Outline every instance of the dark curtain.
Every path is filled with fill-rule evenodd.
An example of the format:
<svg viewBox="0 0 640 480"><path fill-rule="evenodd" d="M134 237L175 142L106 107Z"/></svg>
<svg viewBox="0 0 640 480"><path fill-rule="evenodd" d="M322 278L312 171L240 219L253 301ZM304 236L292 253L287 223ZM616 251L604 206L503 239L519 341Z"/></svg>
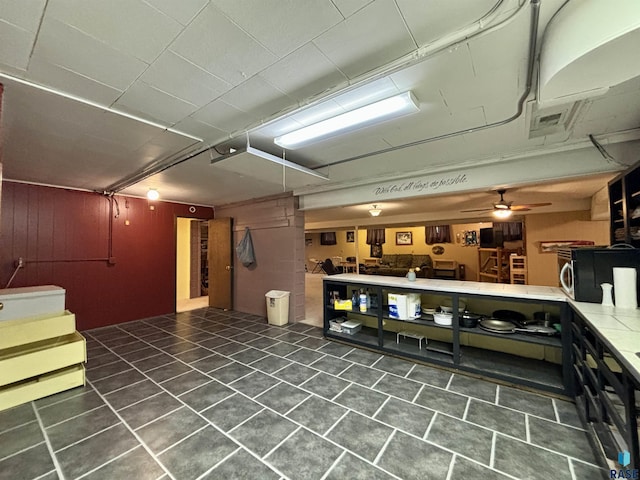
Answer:
<svg viewBox="0 0 640 480"><path fill-rule="evenodd" d="M451 243L451 230L449 225L437 225L433 226L425 226L425 238L426 244L445 243Z"/></svg>
<svg viewBox="0 0 640 480"><path fill-rule="evenodd" d="M325 232L320 234L320 244L323 245L336 245L337 241L335 232Z"/></svg>
<svg viewBox="0 0 640 480"><path fill-rule="evenodd" d="M367 234L366 243L370 245L375 245L373 244L381 245L385 243L385 229L367 229Z"/></svg>
<svg viewBox="0 0 640 480"><path fill-rule="evenodd" d="M501 230L503 234L503 241L512 241L523 240L522 222L497 222L493 224L495 230Z"/></svg>
<svg viewBox="0 0 640 480"><path fill-rule="evenodd" d="M370 245L370 257L377 258L382 258L382 246L385 242L385 229L367 229L367 234L366 243Z"/></svg>

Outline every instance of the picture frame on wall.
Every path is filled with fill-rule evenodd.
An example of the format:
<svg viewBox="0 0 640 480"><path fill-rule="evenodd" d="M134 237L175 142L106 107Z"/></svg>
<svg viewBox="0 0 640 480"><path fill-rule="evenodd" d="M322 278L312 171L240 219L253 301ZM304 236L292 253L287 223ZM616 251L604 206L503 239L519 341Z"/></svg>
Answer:
<svg viewBox="0 0 640 480"><path fill-rule="evenodd" d="M404 231L400 232L396 232L396 245L412 245L412 232L408 231Z"/></svg>
<svg viewBox="0 0 640 480"><path fill-rule="evenodd" d="M346 242L349 243L354 243L355 241L355 232L353 231L347 231L346 234Z"/></svg>

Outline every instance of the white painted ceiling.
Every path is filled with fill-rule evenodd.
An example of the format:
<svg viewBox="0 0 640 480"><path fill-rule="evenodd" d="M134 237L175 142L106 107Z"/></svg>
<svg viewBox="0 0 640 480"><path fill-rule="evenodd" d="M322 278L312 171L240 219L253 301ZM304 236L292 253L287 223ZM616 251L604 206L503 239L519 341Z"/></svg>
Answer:
<svg viewBox="0 0 640 480"><path fill-rule="evenodd" d="M639 160L640 77L636 76L610 87L606 93L539 109L535 77L546 26L565 1L542 1L537 22L532 29L533 7L530 1L503 0L0 0L0 81L5 87L2 113L3 165L4 179L142 196L150 188L157 188L164 200L216 206L289 191L304 198L319 194L340 198L342 204L308 209L306 221L321 225L328 220L365 223L371 203L385 204L386 214L457 218L459 210L489 205L498 199L492 189L509 186L508 198L516 203L554 202L553 209L583 208L614 173ZM283 153L272 141L276 136L327 117L411 89L419 103L421 112ZM413 176L460 171L486 165L505 175L486 176L466 191L400 200L343 194L350 185L364 185ZM252 146L328 176L322 183L296 178L295 183L272 181L251 159L231 165L227 149L245 147L248 138ZM535 124L541 116L560 113L561 125L544 128ZM601 155L587 137L592 134L611 156ZM531 159L526 169L514 168L514 159ZM537 47L532 60L529 49L532 34ZM530 90L527 85L529 66L534 68ZM227 168L210 164L223 158ZM566 168L554 176L554 164Z"/></svg>

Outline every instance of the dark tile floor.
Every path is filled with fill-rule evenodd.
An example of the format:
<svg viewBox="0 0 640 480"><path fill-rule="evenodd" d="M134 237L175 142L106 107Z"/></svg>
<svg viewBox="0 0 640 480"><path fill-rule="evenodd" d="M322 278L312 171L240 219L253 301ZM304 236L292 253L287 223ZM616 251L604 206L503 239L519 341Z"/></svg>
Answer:
<svg viewBox="0 0 640 480"><path fill-rule="evenodd" d="M605 471L598 468L573 404L324 340L320 328L302 324L279 327L268 325L262 317L205 308L188 313L152 318L84 332L88 348L87 385L26 404L0 413L0 479L260 479L494 479L605 478Z"/></svg>

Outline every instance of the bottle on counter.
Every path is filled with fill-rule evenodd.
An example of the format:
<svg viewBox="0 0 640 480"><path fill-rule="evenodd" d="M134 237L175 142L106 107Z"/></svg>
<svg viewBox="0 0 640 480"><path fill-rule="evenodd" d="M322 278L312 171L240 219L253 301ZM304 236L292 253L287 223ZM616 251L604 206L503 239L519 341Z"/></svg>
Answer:
<svg viewBox="0 0 640 480"><path fill-rule="evenodd" d="M361 312L366 312L367 310L367 296L363 289L360 290L359 301L359 307Z"/></svg>
<svg viewBox="0 0 640 480"><path fill-rule="evenodd" d="M371 307L371 299L368 287L366 290L366 295L365 293L366 299L367 309L368 311Z"/></svg>
<svg viewBox="0 0 640 480"><path fill-rule="evenodd" d="M358 307L359 303L359 295L357 291L355 289L352 294L352 308L355 309Z"/></svg>

